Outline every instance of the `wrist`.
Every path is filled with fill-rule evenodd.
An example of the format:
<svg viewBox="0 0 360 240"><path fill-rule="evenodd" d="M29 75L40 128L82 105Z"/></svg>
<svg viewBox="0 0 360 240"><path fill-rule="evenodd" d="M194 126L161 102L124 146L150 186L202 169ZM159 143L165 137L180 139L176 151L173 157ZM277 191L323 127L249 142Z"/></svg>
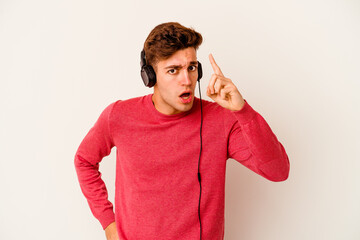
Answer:
<svg viewBox="0 0 360 240"><path fill-rule="evenodd" d="M246 103L244 99L242 99L238 105L238 106L233 109L230 110L234 112L242 110L244 107Z"/></svg>

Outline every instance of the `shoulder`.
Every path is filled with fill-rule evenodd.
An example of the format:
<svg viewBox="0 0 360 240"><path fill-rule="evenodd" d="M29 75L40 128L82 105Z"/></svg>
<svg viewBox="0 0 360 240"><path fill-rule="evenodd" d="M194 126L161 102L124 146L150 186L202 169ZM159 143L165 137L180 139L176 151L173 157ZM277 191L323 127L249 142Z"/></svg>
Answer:
<svg viewBox="0 0 360 240"><path fill-rule="evenodd" d="M113 110L118 109L131 107L133 108L140 104L144 104L148 95L144 95L146 96L141 96L128 99L124 99L126 100L119 99L111 103L108 107L114 108L113 109Z"/></svg>
<svg viewBox="0 0 360 240"><path fill-rule="evenodd" d="M128 99L119 99L114 101L109 104L108 105L104 111L107 112L110 118L117 117L120 115L124 115L124 112L128 114L132 112L136 112L136 110L142 109L142 106L145 105L148 100L149 95L144 95L146 96L141 96Z"/></svg>

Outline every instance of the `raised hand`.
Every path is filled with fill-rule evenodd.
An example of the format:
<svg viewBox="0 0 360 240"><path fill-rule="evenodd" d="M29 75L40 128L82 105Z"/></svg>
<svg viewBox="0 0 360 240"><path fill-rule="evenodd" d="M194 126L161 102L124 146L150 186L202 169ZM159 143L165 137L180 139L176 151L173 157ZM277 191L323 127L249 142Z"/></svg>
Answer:
<svg viewBox="0 0 360 240"><path fill-rule="evenodd" d="M214 71L211 77L209 84L207 88L207 96L208 96L221 106L232 111L236 111L241 110L245 103L244 99L240 93L237 88L230 79L225 77L216 63L211 53L209 57L210 62Z"/></svg>

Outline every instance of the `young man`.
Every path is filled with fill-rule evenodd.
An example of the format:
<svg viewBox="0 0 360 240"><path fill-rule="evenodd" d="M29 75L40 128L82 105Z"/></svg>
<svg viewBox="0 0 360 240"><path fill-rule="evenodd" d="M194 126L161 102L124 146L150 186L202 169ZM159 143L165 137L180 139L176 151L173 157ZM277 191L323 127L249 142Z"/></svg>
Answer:
<svg viewBox="0 0 360 240"><path fill-rule="evenodd" d="M244 99L232 81L224 76L211 54L209 58L214 71L207 88L207 94L214 102L205 101L195 97L195 87L202 74L201 66L196 57L196 51L202 42L202 35L177 23L170 22L159 25L152 30L145 42L142 60L142 77L147 86L155 85L153 94L112 103L101 114L80 145L75 156L75 166L82 191L87 199L93 215L100 221L108 239L135 240L152 239L191 240L196 239L217 240L224 239L224 196L226 160L231 157L256 173L272 181L285 181L289 173L289 160L284 148L261 115L254 110ZM99 171L99 164L104 156L109 155L113 146L117 147L115 205L115 214L112 203L108 200L107 190Z"/></svg>

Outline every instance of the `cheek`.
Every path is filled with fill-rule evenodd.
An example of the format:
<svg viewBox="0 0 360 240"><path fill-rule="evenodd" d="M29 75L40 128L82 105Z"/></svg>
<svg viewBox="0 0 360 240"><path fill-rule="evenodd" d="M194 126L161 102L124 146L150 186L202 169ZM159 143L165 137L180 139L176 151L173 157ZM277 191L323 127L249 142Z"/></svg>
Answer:
<svg viewBox="0 0 360 240"><path fill-rule="evenodd" d="M177 79L174 77L167 77L163 83L163 88L165 91L172 92L176 89L178 85L177 83Z"/></svg>
<svg viewBox="0 0 360 240"><path fill-rule="evenodd" d="M161 95L169 100L177 96L178 88L177 83L176 85L176 80L168 78L169 79L162 79L161 83L158 85L160 92L161 90Z"/></svg>

